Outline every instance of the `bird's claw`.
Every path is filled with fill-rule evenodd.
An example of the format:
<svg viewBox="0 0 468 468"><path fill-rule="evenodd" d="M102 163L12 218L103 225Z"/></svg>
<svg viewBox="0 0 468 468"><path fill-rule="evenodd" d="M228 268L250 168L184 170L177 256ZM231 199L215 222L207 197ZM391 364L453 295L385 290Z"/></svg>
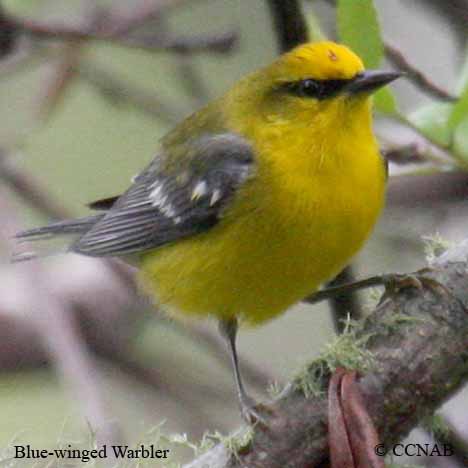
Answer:
<svg viewBox="0 0 468 468"><path fill-rule="evenodd" d="M442 284L438 281L425 275L434 271L432 268L425 268L415 273L407 274L389 274L383 276L383 282L385 289L385 291L380 301L382 303L391 296L404 289L414 288L421 291L426 289L437 295L442 296L450 295L450 291Z"/></svg>
<svg viewBox="0 0 468 468"><path fill-rule="evenodd" d="M250 425L255 426L259 425L264 427L268 427L267 421L259 412L266 412L266 408L263 404L259 404L254 400L248 396L244 396L240 401L240 406L242 418Z"/></svg>

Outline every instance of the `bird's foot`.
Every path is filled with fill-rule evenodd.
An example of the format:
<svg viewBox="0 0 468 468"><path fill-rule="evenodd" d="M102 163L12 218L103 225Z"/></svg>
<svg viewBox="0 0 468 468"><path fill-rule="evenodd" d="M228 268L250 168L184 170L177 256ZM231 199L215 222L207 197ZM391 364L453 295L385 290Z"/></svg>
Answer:
<svg viewBox="0 0 468 468"><path fill-rule="evenodd" d="M450 291L442 284L436 280L428 276L427 275L434 271L432 268L424 268L415 273L407 274L390 274L382 275L382 283L385 287L385 291L381 298L380 303L382 303L387 299L401 290L414 288L421 291L426 289L439 296L443 296L450 295Z"/></svg>
<svg viewBox="0 0 468 468"><path fill-rule="evenodd" d="M243 395L239 400L240 405L241 415L245 422L250 425L255 426L259 425L264 427L268 427L267 421L262 413L267 414L267 407L262 404L257 403L256 401L247 395Z"/></svg>

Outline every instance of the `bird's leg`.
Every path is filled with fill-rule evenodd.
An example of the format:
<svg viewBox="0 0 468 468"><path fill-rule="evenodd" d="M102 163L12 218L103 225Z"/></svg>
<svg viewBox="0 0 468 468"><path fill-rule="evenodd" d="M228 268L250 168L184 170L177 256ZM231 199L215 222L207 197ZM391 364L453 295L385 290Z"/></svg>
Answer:
<svg viewBox="0 0 468 468"><path fill-rule="evenodd" d="M236 339L238 327L238 323L237 319L233 319L229 320L221 320L219 323L219 328L222 335L227 341L229 348L231 359L238 395L242 417L250 424L258 422L263 422L263 420L255 410L256 403L246 392L243 383L239 368L236 344Z"/></svg>
<svg viewBox="0 0 468 468"><path fill-rule="evenodd" d="M327 288L319 291L304 299L304 301L310 304L314 304L320 302L324 300L330 299L342 294L346 294L354 292L362 289L379 286L385 285L385 281L384 277L387 275L382 275L380 276L373 276L362 280Z"/></svg>
<svg viewBox="0 0 468 468"><path fill-rule="evenodd" d="M351 293L366 288L380 286L384 286L385 292L382 297L381 302L393 293L402 289L413 288L421 289L426 288L437 294L447 294L448 292L444 286L435 280L425 275L431 272L431 268L425 268L415 273L409 274L388 274L373 276L366 279L321 290L305 299L306 303L314 304L341 294Z"/></svg>

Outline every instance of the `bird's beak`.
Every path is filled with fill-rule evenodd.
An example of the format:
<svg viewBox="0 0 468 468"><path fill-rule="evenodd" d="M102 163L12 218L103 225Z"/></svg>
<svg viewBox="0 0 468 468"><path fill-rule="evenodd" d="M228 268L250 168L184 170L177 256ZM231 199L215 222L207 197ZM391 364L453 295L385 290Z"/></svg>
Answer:
<svg viewBox="0 0 468 468"><path fill-rule="evenodd" d="M401 73L396 72L373 70L369 70L358 74L346 87L345 91L350 94L371 93L402 76Z"/></svg>

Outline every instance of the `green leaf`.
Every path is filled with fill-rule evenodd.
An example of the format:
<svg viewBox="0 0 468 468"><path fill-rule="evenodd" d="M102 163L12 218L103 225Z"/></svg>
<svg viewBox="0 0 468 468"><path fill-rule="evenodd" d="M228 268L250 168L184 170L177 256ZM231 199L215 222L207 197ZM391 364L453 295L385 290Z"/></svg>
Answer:
<svg viewBox="0 0 468 468"><path fill-rule="evenodd" d="M384 52L383 42L381 36L377 12L374 6L373 0L338 0L337 9L337 20L339 36L342 42L350 46L350 48L362 58L366 68L377 68L382 60Z"/></svg>
<svg viewBox="0 0 468 468"><path fill-rule="evenodd" d="M468 53L466 54L465 60L458 78L457 91L461 92L462 93L465 88L468 87Z"/></svg>
<svg viewBox="0 0 468 468"><path fill-rule="evenodd" d="M455 132L453 136L453 151L458 160L465 166L463 167L468 167L468 115L457 127Z"/></svg>
<svg viewBox="0 0 468 468"><path fill-rule="evenodd" d="M416 127L420 130L422 134L434 141L443 146L449 146L451 142L452 131L448 124L454 105L450 103L442 103L438 102L429 104L420 108L408 116L408 120Z"/></svg>
<svg viewBox="0 0 468 468"><path fill-rule="evenodd" d="M467 85L457 101L456 101L452 111L449 117L448 124L449 129L453 131L465 118L468 118L468 85Z"/></svg>
<svg viewBox="0 0 468 468"><path fill-rule="evenodd" d="M374 97L374 106L376 110L384 114L395 115L399 112L395 96L390 88L383 88L376 93Z"/></svg>
<svg viewBox="0 0 468 468"><path fill-rule="evenodd" d="M338 30L341 41L349 46L355 52L360 56L367 68L378 68L384 56L384 49L377 12L374 5L373 0L338 0L337 9L337 16ZM398 108L395 96L389 88L385 88L376 93L374 100L375 109L383 114L392 115L398 114Z"/></svg>
<svg viewBox="0 0 468 468"><path fill-rule="evenodd" d="M309 6L307 10L305 15L309 33L310 40L313 42L326 40L326 37L323 31L319 20L313 9Z"/></svg>

